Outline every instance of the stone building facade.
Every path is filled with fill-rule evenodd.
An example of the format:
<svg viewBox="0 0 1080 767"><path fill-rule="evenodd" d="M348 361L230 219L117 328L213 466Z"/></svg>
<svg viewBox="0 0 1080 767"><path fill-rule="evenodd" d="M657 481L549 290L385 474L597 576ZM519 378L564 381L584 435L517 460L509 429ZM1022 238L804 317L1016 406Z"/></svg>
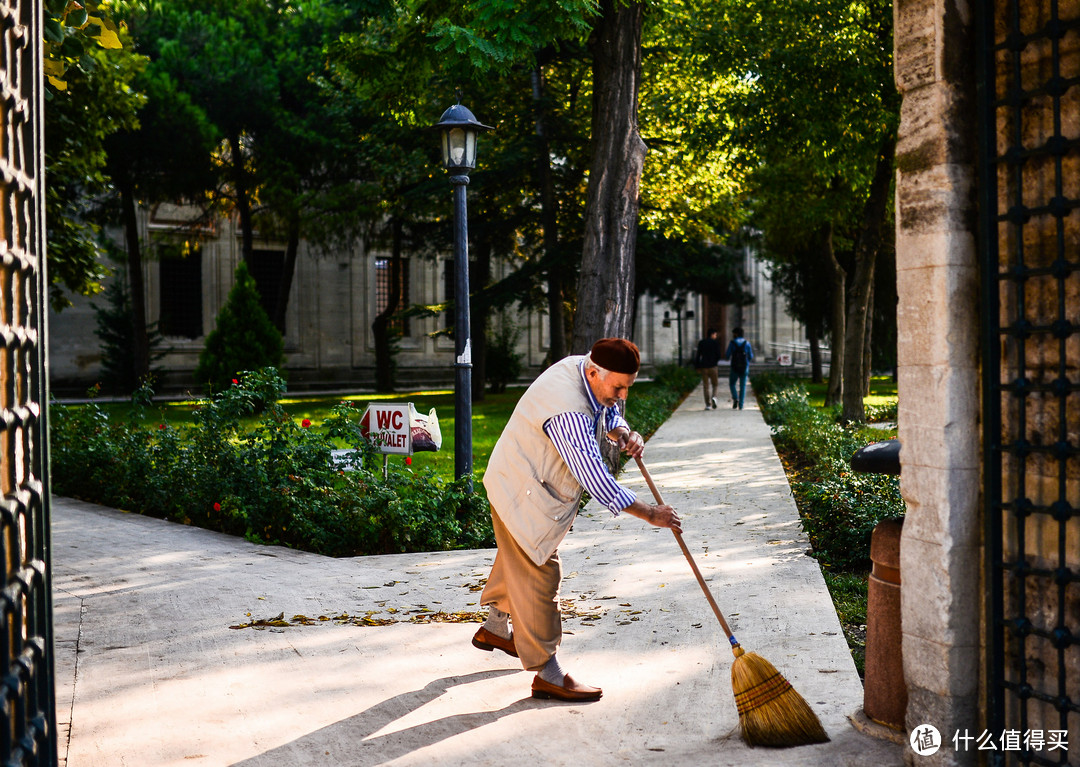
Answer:
<svg viewBox="0 0 1080 767"><path fill-rule="evenodd" d="M360 241L355 246L328 254L301 245L286 318L284 342L290 390L370 388L375 380L375 352L372 322L387 300L389 254L368 251ZM165 205L144 213L142 236L151 256L143 266L148 322L157 323L168 351L157 365L166 372L159 390L177 392L191 389L198 356L233 283L233 273L240 260L240 234L234 221L224 220L195 232L190 229L192 212ZM744 268L756 300L752 306L735 308L714 304L694 293L678 309L644 294L637 307L634 340L641 347L646 374L665 363L690 364L699 338L707 327L716 327L726 338L729 313L743 312L754 321L746 327L762 358L775 357L775 351L806 346L802 327L788 316L782 301L771 295L771 282L752 252L746 252ZM59 396L80 396L100 378L102 354L94 307L105 300L101 294L91 299L74 297L72 306L51 314L49 347L51 388ZM454 380L454 342L449 336L436 334L451 320L443 316L405 320L396 358L398 388L450 387ZM516 327L524 379L536 376L548 363L549 336L546 313L521 308L502 312L492 319L494 327ZM406 259L403 292L404 304L439 304L453 297L453 261L448 257ZM250 268L264 295L275 295L285 244L257 239ZM493 264L494 280L505 276L511 267L505 262ZM110 279L124 279L121 265Z"/></svg>

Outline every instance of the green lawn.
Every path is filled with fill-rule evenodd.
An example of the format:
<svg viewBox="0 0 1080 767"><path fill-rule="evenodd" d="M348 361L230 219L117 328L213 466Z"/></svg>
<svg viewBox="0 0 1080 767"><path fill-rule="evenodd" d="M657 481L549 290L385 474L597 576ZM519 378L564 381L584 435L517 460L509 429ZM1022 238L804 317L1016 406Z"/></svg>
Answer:
<svg viewBox="0 0 1080 767"><path fill-rule="evenodd" d="M897 384L891 377L883 376L871 377L869 396L864 399L864 403L869 406L874 405L883 406L896 401L897 397ZM813 383L808 378L803 381L809 395L809 402L816 407L823 408L828 387L827 382L819 383Z"/></svg>

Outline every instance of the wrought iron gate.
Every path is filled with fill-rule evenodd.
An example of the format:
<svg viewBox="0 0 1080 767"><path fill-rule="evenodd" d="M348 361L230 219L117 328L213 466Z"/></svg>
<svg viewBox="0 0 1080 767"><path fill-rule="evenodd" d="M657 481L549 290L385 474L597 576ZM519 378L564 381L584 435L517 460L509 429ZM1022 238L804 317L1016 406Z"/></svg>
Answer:
<svg viewBox="0 0 1080 767"><path fill-rule="evenodd" d="M0 201L0 493L0 538L5 564L0 603L2 622L0 629L0 706L3 716L0 751L4 765L55 765L57 761L50 583L48 567L49 535L48 523L45 348L45 248L43 202L43 126L42 33L40 0L0 0L0 170L3 176L3 192Z"/></svg>
<svg viewBox="0 0 1080 767"><path fill-rule="evenodd" d="M1048 0L991 0L975 3L977 31L976 50L980 132L979 246L982 272L984 463L987 556L988 732L998 742L998 750L985 752L991 764L1080 765L1080 21L1075 4Z"/></svg>

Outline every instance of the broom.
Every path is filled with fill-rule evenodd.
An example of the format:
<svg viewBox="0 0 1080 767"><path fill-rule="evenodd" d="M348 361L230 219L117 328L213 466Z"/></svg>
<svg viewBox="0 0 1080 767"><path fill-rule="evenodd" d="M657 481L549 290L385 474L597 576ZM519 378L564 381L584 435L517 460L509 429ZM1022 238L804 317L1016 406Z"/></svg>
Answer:
<svg viewBox="0 0 1080 767"><path fill-rule="evenodd" d="M825 742L829 739L818 718L803 698L768 660L753 652L747 653L738 643L719 608L682 537L680 532L673 530L674 535L731 644L734 657L731 673L733 690L743 738L751 746L787 747ZM659 491L640 457L636 457L637 464L658 504L665 504Z"/></svg>

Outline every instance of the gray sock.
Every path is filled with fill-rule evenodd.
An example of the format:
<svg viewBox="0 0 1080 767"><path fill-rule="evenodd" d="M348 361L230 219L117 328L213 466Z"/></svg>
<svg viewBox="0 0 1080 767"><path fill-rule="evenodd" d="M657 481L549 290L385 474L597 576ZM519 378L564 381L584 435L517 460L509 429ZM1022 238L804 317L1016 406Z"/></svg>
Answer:
<svg viewBox="0 0 1080 767"><path fill-rule="evenodd" d="M541 679L552 684L560 686L563 684L566 675L560 665L556 655L552 655L544 667L542 667L538 673Z"/></svg>
<svg viewBox="0 0 1080 767"><path fill-rule="evenodd" d="M490 632L502 638L507 639L511 636L511 632L508 623L509 614L500 610L494 606L490 606L488 616L483 626Z"/></svg>

